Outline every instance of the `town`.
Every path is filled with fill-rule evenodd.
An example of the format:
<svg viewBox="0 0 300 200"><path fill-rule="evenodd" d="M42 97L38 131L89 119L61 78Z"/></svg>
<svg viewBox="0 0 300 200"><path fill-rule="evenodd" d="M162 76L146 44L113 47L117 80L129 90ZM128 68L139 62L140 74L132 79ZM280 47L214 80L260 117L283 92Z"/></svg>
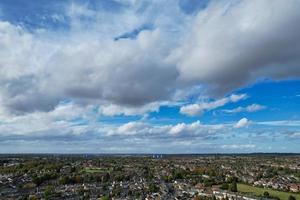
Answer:
<svg viewBox="0 0 300 200"><path fill-rule="evenodd" d="M16 155L4 155L0 155L0 199L17 199L21 200L50 199L98 199L102 200L111 199L163 199L228 200L246 200L267 199L300 200L300 155L292 154L256 154L234 155L166 155L157 154L153 155L60 155L56 154Z"/></svg>

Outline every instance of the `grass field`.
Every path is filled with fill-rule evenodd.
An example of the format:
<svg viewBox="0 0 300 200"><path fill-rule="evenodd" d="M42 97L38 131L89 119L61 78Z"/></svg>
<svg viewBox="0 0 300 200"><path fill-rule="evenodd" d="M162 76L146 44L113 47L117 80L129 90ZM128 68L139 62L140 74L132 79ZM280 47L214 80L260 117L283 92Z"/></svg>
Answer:
<svg viewBox="0 0 300 200"><path fill-rule="evenodd" d="M95 168L87 167L86 168L82 170L82 172L89 173L103 173L108 172L108 170L99 168Z"/></svg>
<svg viewBox="0 0 300 200"><path fill-rule="evenodd" d="M238 192L249 193L250 193L254 194L258 196L263 195L263 194L266 190L271 196L276 196L280 198L282 200L288 200L289 196L292 195L298 200L300 200L300 194L278 191L270 189L256 187L243 184L237 184Z"/></svg>

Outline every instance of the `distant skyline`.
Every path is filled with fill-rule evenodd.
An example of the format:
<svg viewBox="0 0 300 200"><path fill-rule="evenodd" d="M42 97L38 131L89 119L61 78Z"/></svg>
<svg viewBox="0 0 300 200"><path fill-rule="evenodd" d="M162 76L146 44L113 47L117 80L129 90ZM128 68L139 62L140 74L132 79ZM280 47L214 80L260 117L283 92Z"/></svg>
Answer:
<svg viewBox="0 0 300 200"><path fill-rule="evenodd" d="M0 153L166 153L246 153L259 152L300 153L300 0L223 0L163 0L159 1L137 0L38 0L0 0Z"/></svg>

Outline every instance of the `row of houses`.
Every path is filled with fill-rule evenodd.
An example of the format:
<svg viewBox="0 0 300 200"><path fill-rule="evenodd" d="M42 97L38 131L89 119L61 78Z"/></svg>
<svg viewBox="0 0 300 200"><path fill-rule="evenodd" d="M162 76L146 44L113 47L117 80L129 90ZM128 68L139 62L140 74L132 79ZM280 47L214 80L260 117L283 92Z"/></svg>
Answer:
<svg viewBox="0 0 300 200"><path fill-rule="evenodd" d="M300 190L300 183L289 183L273 181L267 181L269 182L262 180L258 180L260 181L256 181L252 184L255 186L260 186L268 188L278 189L288 191L295 192L299 192Z"/></svg>
<svg viewBox="0 0 300 200"><path fill-rule="evenodd" d="M221 200L225 199L234 200L257 200L260 198L247 196L237 193L229 192L230 191L218 190L213 190L213 195L217 198L215 199Z"/></svg>

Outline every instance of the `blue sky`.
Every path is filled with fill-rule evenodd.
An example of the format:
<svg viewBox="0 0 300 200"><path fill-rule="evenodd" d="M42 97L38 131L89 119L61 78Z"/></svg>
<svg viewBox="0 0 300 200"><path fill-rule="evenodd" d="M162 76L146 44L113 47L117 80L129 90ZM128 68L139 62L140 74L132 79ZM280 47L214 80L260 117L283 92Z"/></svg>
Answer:
<svg viewBox="0 0 300 200"><path fill-rule="evenodd" d="M300 25L299 2L292 0L283 1L277 0L271 2L262 0L245 1L227 0L223 1L179 0L150 1L118 0L85 1L77 0L28 1L16 0L2 0L0 7L0 153L236 153L259 152L300 152L300 41Z"/></svg>

